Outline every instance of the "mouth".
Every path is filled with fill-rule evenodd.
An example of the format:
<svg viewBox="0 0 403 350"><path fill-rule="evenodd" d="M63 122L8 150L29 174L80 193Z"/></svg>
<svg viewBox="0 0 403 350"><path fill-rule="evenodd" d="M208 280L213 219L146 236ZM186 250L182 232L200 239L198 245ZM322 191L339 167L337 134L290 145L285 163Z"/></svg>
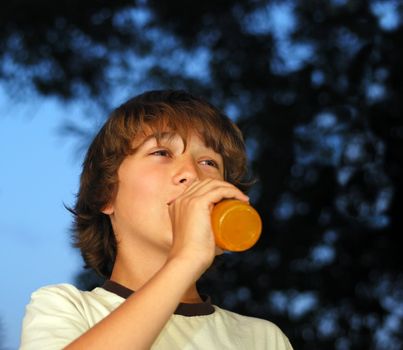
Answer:
<svg viewBox="0 0 403 350"><path fill-rule="evenodd" d="M176 196L169 200L166 204L169 206L175 202L176 200L180 195L176 195Z"/></svg>
<svg viewBox="0 0 403 350"><path fill-rule="evenodd" d="M176 201L177 198L181 196L182 193L178 193L174 194L176 196L174 197L167 202L166 204L169 206Z"/></svg>

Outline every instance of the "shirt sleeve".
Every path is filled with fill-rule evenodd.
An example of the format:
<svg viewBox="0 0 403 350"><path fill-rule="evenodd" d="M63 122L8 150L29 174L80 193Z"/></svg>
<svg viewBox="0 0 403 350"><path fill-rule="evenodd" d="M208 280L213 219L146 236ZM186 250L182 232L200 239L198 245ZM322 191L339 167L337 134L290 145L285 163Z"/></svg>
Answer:
<svg viewBox="0 0 403 350"><path fill-rule="evenodd" d="M75 287L66 284L64 285L50 286L41 288L32 294L30 303L26 306L26 312L23 320L22 329L20 350L34 350L32 349L51 350L62 349L90 328L83 314L83 309L80 292Z"/></svg>

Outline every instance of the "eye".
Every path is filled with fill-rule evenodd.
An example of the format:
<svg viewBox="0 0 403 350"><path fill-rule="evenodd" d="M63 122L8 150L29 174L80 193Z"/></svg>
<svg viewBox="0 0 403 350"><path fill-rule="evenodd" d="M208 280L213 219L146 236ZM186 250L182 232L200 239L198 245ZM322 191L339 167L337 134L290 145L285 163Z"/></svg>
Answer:
<svg viewBox="0 0 403 350"><path fill-rule="evenodd" d="M151 153L149 154L152 155L163 157L169 157L171 156L171 152L169 150L165 149L159 149L155 151L154 151Z"/></svg>
<svg viewBox="0 0 403 350"><path fill-rule="evenodd" d="M214 167L218 169L219 169L219 166L217 162L211 159L207 159L200 162L202 163L209 166Z"/></svg>

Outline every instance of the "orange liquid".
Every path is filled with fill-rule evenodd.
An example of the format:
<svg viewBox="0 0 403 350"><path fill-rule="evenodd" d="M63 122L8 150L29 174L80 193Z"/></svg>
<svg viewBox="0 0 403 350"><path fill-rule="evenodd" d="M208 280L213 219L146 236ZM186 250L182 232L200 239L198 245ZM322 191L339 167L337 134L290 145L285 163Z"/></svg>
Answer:
<svg viewBox="0 0 403 350"><path fill-rule="evenodd" d="M224 250L231 251L243 251L252 247L260 237L262 229L262 224L260 216L254 208L247 203L237 200L223 200L214 206L211 217L213 230L215 237L216 245Z"/></svg>

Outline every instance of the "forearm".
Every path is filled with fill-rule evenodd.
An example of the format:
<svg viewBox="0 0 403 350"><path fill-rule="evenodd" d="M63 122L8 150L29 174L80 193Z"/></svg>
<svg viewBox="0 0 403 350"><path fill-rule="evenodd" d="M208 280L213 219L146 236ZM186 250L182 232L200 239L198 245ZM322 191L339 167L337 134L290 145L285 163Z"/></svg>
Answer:
<svg viewBox="0 0 403 350"><path fill-rule="evenodd" d="M113 348L120 349L149 349L179 304L183 295L192 283L198 279L200 273L197 269L191 268L189 264L179 259L172 259L167 262L155 276L151 279L139 290L131 296L120 306L109 315L65 348L69 350L78 349L109 349Z"/></svg>

